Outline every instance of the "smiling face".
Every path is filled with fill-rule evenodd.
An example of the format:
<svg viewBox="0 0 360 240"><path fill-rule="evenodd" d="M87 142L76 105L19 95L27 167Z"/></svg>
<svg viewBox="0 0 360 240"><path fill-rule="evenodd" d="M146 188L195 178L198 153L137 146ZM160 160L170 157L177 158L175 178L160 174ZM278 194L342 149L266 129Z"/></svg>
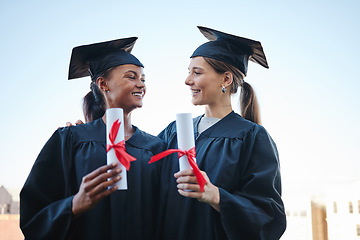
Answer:
<svg viewBox="0 0 360 240"><path fill-rule="evenodd" d="M192 103L195 105L215 105L219 103L223 99L224 95L221 90L223 82L224 75L218 73L205 61L203 57L195 57L191 59L189 67L189 74L185 82L186 85L190 86L191 91L192 95Z"/></svg>
<svg viewBox="0 0 360 240"><path fill-rule="evenodd" d="M105 97L107 104L109 108L123 108L124 112L130 113L133 110L137 108L142 107L143 103L142 101L146 91L145 86L145 76L143 72L143 68L135 65L129 64L121 65L113 69L106 80L103 85L101 82L101 78L98 78L98 83L101 89L105 90Z"/></svg>

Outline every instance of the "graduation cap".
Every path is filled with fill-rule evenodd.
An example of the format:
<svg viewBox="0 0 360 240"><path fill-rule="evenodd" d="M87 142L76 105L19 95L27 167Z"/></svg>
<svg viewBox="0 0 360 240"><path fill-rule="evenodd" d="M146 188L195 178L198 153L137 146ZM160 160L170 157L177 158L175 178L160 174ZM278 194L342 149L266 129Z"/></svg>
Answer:
<svg viewBox="0 0 360 240"><path fill-rule="evenodd" d="M250 60L266 68L269 68L266 59L263 49L260 42L253 40L229 34L205 27L197 26L201 32L209 41L209 42L203 44L196 49L190 58L201 56L215 59L229 64L239 69L246 77L248 62Z"/></svg>
<svg viewBox="0 0 360 240"><path fill-rule="evenodd" d="M105 70L117 66L127 64L133 64L142 67L144 67L142 63L134 56L130 53L138 37L131 37L129 38L125 38L109 41L80 46L73 48L69 68L69 73L68 78L69 80L82 77L89 76L96 76Z"/></svg>

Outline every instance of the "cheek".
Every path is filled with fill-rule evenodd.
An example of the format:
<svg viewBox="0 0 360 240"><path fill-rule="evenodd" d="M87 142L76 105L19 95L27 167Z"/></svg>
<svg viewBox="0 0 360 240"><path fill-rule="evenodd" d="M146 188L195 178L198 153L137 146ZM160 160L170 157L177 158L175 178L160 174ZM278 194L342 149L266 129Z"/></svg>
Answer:
<svg viewBox="0 0 360 240"><path fill-rule="evenodd" d="M195 85L199 88L201 89L205 89L207 85L207 82L205 78L204 77L200 77L194 81Z"/></svg>
<svg viewBox="0 0 360 240"><path fill-rule="evenodd" d="M217 94L221 93L221 86L219 86L216 84L212 82L209 81L202 85L201 91L202 90L204 95L207 96L211 97Z"/></svg>
<svg viewBox="0 0 360 240"><path fill-rule="evenodd" d="M112 98L116 101L118 101L124 99L126 96L127 95L123 93L125 92L120 88L118 88L112 92Z"/></svg>

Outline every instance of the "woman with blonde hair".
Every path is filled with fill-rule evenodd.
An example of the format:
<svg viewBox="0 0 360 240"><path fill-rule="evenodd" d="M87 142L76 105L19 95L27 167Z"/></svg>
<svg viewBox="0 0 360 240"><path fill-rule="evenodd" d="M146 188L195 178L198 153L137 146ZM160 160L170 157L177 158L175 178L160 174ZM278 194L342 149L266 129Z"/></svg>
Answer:
<svg viewBox="0 0 360 240"><path fill-rule="evenodd" d="M174 153L172 159L164 159L162 169L162 193L161 200L162 220L159 225L162 239L238 239L254 240L259 239L279 239L286 227L286 218L281 197L281 189L280 166L276 145L261 123L257 100L254 91L244 79L247 73L249 60L269 68L260 42L232 35L208 28L198 27L203 35L210 40L197 48L192 55L189 67L189 74L184 83L189 86L192 96L192 104L205 106L205 113L193 119L195 133L196 161L206 180L203 192L192 169L179 172L177 157ZM176 123L174 121L158 135L167 142L169 149L177 149L177 142ZM240 100L241 110L241 115L234 112L231 103L231 95L237 92L241 88ZM175 173L176 182L168 173Z"/></svg>

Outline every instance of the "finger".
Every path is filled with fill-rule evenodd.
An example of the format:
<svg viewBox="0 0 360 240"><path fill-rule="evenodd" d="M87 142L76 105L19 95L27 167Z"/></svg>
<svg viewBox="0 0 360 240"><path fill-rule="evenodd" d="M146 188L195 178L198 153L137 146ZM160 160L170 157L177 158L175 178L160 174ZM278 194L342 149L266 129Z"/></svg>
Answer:
<svg viewBox="0 0 360 240"><path fill-rule="evenodd" d="M118 189L118 186L117 185L113 185L102 192L97 194L98 195L93 196L93 200L96 202L100 201L103 198L107 196L108 196L114 192Z"/></svg>
<svg viewBox="0 0 360 240"><path fill-rule="evenodd" d="M85 179L85 180L89 181L104 173L108 172L108 170L116 168L118 165L117 161L116 163L115 161L114 163L100 167L95 170L92 172L88 174L84 177Z"/></svg>
<svg viewBox="0 0 360 240"><path fill-rule="evenodd" d="M178 184L177 187L178 189L182 190L186 191L184 190L189 191L200 192L200 188L199 184L194 184L184 183L180 183L182 184Z"/></svg>
<svg viewBox="0 0 360 240"><path fill-rule="evenodd" d="M202 193L200 192L193 192L185 191L181 189L178 189L179 194L185 197L200 199L201 199L202 195Z"/></svg>
<svg viewBox="0 0 360 240"><path fill-rule="evenodd" d="M208 176L207 176L206 172L200 170L201 173L204 177L207 183L208 182L210 181Z"/></svg>
<svg viewBox="0 0 360 240"><path fill-rule="evenodd" d="M119 175L118 175L108 180L104 181L97 185L90 191L89 196L93 198L99 196L106 196L112 192L109 193L109 189L113 189L114 190L113 188L117 189L117 186L114 184L121 180L121 176Z"/></svg>
<svg viewBox="0 0 360 240"><path fill-rule="evenodd" d="M98 186L99 185L104 184L106 185L101 188L104 189L113 184L113 182L108 183L108 181L116 177L120 175L118 174L122 171L121 168L116 168L111 170L100 174L94 178L89 181L88 182L88 183L85 190L88 191L90 191ZM119 180L115 181L116 182Z"/></svg>
<svg viewBox="0 0 360 240"><path fill-rule="evenodd" d="M194 175L193 170L191 169L186 169L188 170L183 170L176 173L174 175L175 178L178 178L183 176Z"/></svg>
<svg viewBox="0 0 360 240"><path fill-rule="evenodd" d="M182 177L180 177L175 181L178 183L198 183L196 176L186 176Z"/></svg>
<svg viewBox="0 0 360 240"><path fill-rule="evenodd" d="M74 125L70 122L66 122L66 126L69 127L73 126Z"/></svg>
<svg viewBox="0 0 360 240"><path fill-rule="evenodd" d="M76 121L75 124L75 125L79 125L84 124L82 120L81 121L80 119Z"/></svg>

